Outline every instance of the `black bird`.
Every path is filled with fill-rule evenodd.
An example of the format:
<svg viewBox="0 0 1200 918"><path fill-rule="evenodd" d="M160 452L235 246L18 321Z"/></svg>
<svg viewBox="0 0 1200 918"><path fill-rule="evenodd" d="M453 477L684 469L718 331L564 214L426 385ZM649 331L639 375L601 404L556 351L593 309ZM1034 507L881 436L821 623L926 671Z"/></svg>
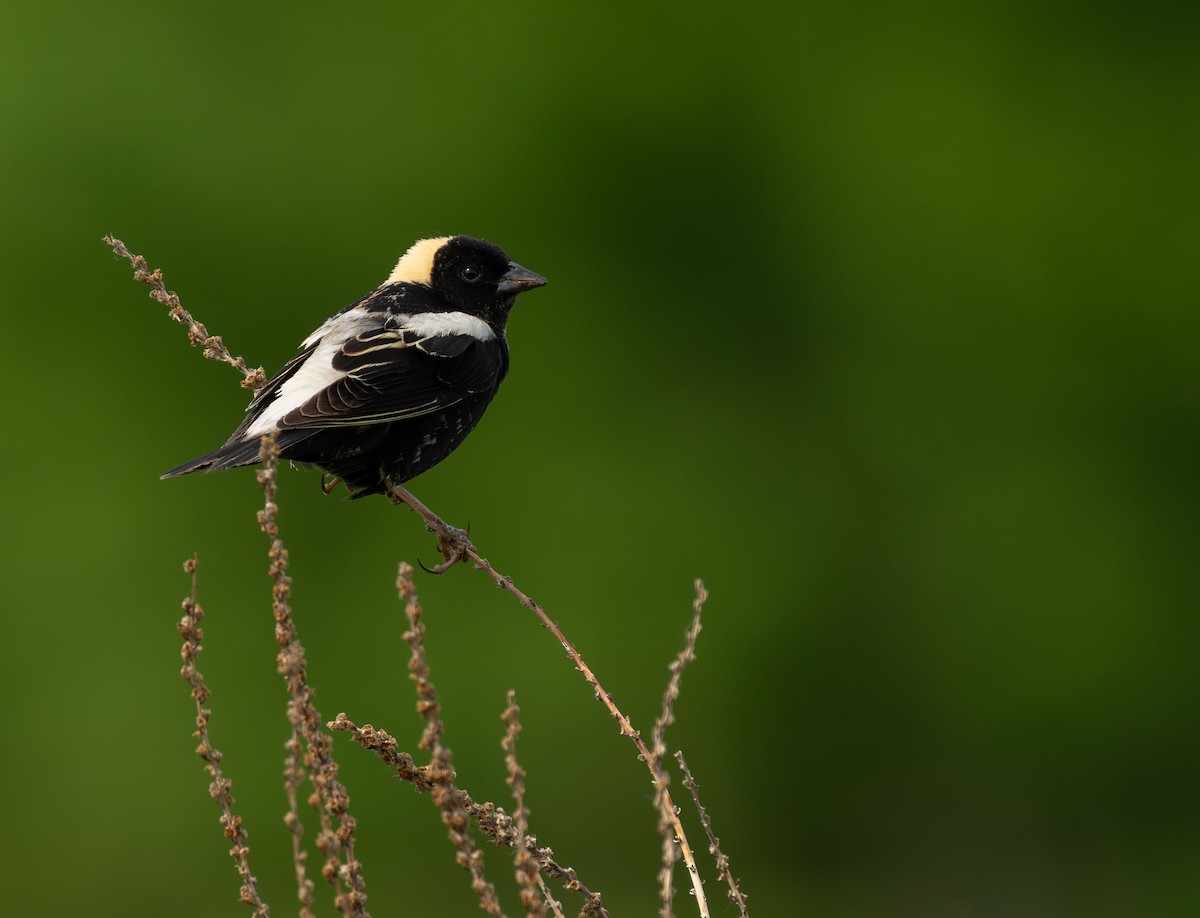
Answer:
<svg viewBox="0 0 1200 918"><path fill-rule="evenodd" d="M419 240L403 255L386 281L374 291L330 318L301 344L303 350L256 394L244 420L222 447L166 472L162 478L257 464L262 436L273 431L282 457L297 463L315 465L348 484L356 497L385 491L388 481L400 484L424 472L448 456L477 424L508 371L507 320L518 293L544 285L547 280L511 261L499 247L474 237L456 236Z"/></svg>

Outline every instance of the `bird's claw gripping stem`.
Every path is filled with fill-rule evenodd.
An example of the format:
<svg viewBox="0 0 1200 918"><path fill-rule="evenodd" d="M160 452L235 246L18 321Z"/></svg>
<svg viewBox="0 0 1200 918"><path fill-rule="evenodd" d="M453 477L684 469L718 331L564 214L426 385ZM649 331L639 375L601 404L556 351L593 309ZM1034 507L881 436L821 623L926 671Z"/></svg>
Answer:
<svg viewBox="0 0 1200 918"><path fill-rule="evenodd" d="M397 483L389 481L385 493L393 503L403 503L422 517L428 530L437 536L438 549L444 560L430 568L418 560L420 567L428 573L440 575L446 572L456 564L468 560L474 549L467 531L447 524L406 489Z"/></svg>
<svg viewBox="0 0 1200 918"><path fill-rule="evenodd" d="M430 568L418 560L420 567L428 573L440 575L446 572L456 564L467 560L469 551L474 548L465 530L446 525L430 524L426 527L437 535L438 549L444 560Z"/></svg>

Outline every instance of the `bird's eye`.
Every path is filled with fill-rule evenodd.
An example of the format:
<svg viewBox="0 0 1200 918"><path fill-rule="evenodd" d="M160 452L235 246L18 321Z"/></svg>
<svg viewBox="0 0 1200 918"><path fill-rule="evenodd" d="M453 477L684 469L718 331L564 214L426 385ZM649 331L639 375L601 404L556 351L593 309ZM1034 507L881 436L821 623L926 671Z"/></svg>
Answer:
<svg viewBox="0 0 1200 918"><path fill-rule="evenodd" d="M477 283L482 277L482 272L479 267L472 265L468 265L459 270L459 275L462 280L471 284Z"/></svg>

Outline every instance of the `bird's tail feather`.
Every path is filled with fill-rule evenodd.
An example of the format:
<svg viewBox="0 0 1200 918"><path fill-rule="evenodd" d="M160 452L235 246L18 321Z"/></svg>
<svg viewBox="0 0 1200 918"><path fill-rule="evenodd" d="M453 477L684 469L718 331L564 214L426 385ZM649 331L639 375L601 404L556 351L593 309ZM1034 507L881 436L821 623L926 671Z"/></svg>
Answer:
<svg viewBox="0 0 1200 918"><path fill-rule="evenodd" d="M159 476L164 479L188 474L192 472L222 470L252 465L259 462L260 441L257 437L251 440L229 443L216 450L193 459Z"/></svg>

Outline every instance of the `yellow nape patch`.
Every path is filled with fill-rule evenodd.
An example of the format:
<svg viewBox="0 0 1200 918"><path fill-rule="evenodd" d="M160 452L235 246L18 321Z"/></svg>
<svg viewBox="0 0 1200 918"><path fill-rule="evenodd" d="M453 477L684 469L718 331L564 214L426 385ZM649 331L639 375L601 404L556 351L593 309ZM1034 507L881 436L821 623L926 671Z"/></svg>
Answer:
<svg viewBox="0 0 1200 918"><path fill-rule="evenodd" d="M404 282L430 285L435 252L444 245L451 237L437 237L420 240L413 244L397 263L386 283L397 283Z"/></svg>

